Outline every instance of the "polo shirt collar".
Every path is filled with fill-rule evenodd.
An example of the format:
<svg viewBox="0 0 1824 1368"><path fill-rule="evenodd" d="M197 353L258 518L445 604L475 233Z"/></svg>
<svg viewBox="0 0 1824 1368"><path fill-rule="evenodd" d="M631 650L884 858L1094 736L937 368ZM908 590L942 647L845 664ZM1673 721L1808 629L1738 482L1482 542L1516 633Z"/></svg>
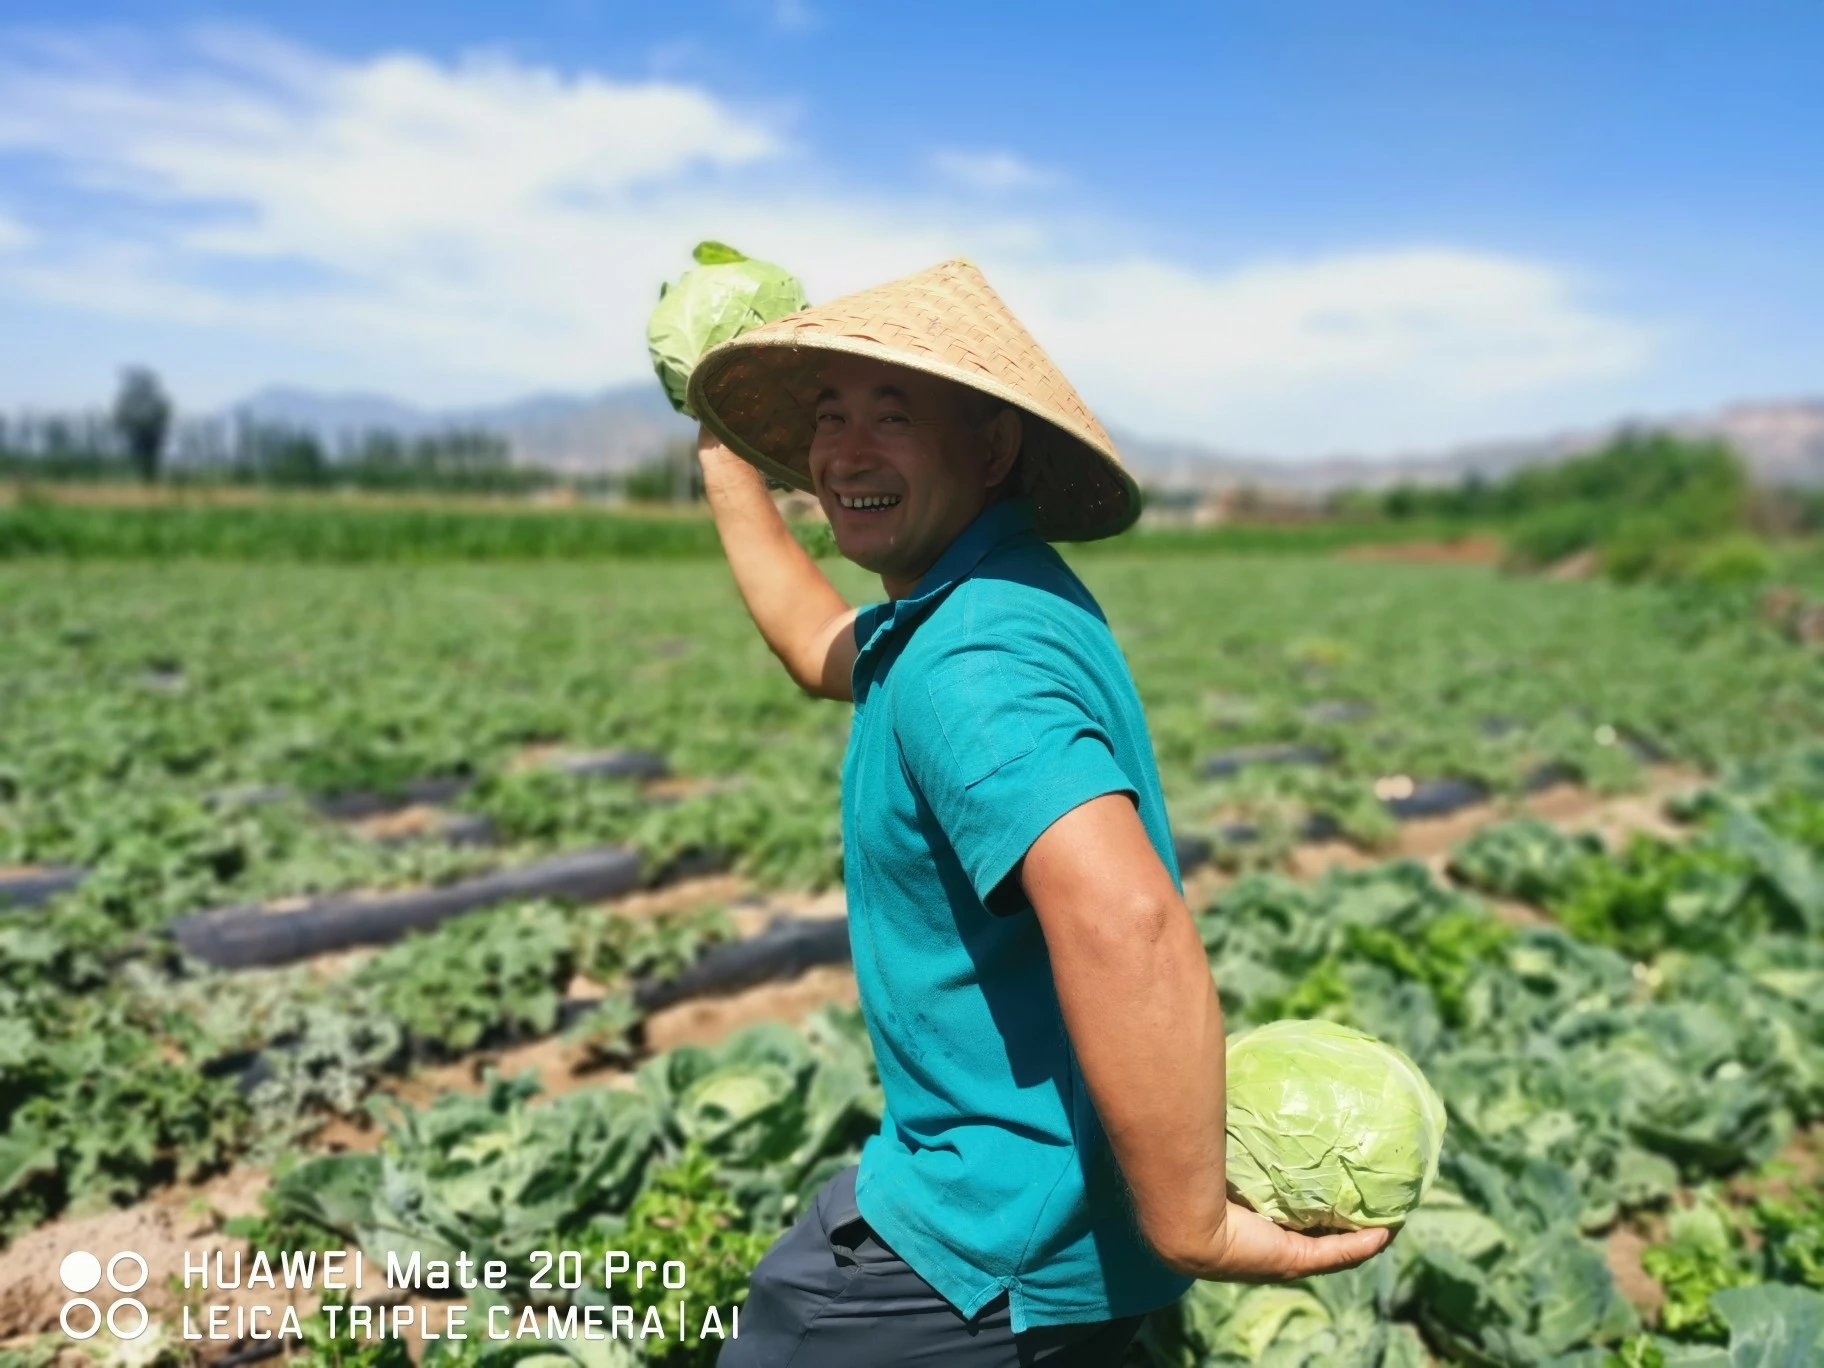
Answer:
<svg viewBox="0 0 1824 1368"><path fill-rule="evenodd" d="M1001 543L1035 528L1035 509L1031 496L1021 495L990 503L953 541L914 587L907 601L921 600L942 588L967 576L988 552Z"/></svg>
<svg viewBox="0 0 1824 1368"><path fill-rule="evenodd" d="M951 543L905 598L874 604L861 610L859 650L852 674L852 691L859 704L866 691L862 680L880 642L895 634L912 630L945 590L969 575L990 550L1014 538L1032 532L1036 526L1035 507L1030 496L1021 495L991 503Z"/></svg>

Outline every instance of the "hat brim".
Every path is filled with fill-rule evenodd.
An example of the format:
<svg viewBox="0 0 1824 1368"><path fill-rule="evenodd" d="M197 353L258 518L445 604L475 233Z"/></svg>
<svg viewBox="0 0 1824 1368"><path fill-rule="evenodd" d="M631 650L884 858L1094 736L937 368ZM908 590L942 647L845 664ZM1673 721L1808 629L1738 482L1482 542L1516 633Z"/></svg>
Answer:
<svg viewBox="0 0 1824 1368"><path fill-rule="evenodd" d="M832 354L861 356L943 378L1015 406L1023 415L1022 463L1026 492L1034 501L1035 532L1050 541L1088 541L1114 536L1130 528L1140 515L1144 496L1116 454L1054 412L1048 415L1032 398L977 370L863 338L805 331L794 335L745 335L706 351L689 376L687 404L719 440L765 473L794 488L814 493L808 469L816 400L823 387L817 371L820 360Z"/></svg>

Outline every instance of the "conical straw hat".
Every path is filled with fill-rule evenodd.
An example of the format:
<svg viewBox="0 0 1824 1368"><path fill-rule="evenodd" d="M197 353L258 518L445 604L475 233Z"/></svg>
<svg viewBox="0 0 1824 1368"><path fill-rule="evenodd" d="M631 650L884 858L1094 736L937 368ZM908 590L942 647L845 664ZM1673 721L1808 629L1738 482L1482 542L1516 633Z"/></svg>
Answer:
<svg viewBox="0 0 1824 1368"><path fill-rule="evenodd" d="M1111 536L1129 528L1140 514L1141 494L1106 433L1070 384L970 262L956 258L909 277L774 321L714 347L699 360L688 381L688 405L725 445L769 475L799 490L812 491L808 462L816 399L822 387L816 373L819 354L835 352L865 356L948 379L1015 405L1025 413L1022 459L1025 492L1033 498L1037 533L1050 541L1086 541Z"/></svg>

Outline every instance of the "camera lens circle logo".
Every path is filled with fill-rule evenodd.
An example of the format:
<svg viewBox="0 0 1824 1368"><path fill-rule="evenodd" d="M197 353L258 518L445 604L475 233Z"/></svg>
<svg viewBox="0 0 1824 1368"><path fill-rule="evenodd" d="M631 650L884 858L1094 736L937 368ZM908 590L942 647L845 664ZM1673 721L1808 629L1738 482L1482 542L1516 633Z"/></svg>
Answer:
<svg viewBox="0 0 1824 1368"><path fill-rule="evenodd" d="M75 1295L62 1306L60 1324L65 1333L75 1340L86 1340L96 1335L105 1323L112 1336L124 1340L136 1339L146 1331L150 1316L144 1303L129 1295L119 1296L104 1314L97 1302L84 1294L94 1291L104 1279L115 1293L132 1294L144 1287L150 1275L145 1258L129 1250L112 1256L104 1268L100 1258L86 1251L76 1251L64 1257L59 1269L60 1279L67 1290Z"/></svg>

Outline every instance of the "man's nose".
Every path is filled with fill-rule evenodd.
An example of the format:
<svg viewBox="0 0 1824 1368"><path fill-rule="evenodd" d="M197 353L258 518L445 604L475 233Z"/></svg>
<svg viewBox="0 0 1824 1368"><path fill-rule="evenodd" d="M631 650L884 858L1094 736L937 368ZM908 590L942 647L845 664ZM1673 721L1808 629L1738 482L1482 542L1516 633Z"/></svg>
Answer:
<svg viewBox="0 0 1824 1368"><path fill-rule="evenodd" d="M829 468L837 474L844 474L869 467L876 455L871 435L866 424L851 421L844 424L833 445L828 462Z"/></svg>

